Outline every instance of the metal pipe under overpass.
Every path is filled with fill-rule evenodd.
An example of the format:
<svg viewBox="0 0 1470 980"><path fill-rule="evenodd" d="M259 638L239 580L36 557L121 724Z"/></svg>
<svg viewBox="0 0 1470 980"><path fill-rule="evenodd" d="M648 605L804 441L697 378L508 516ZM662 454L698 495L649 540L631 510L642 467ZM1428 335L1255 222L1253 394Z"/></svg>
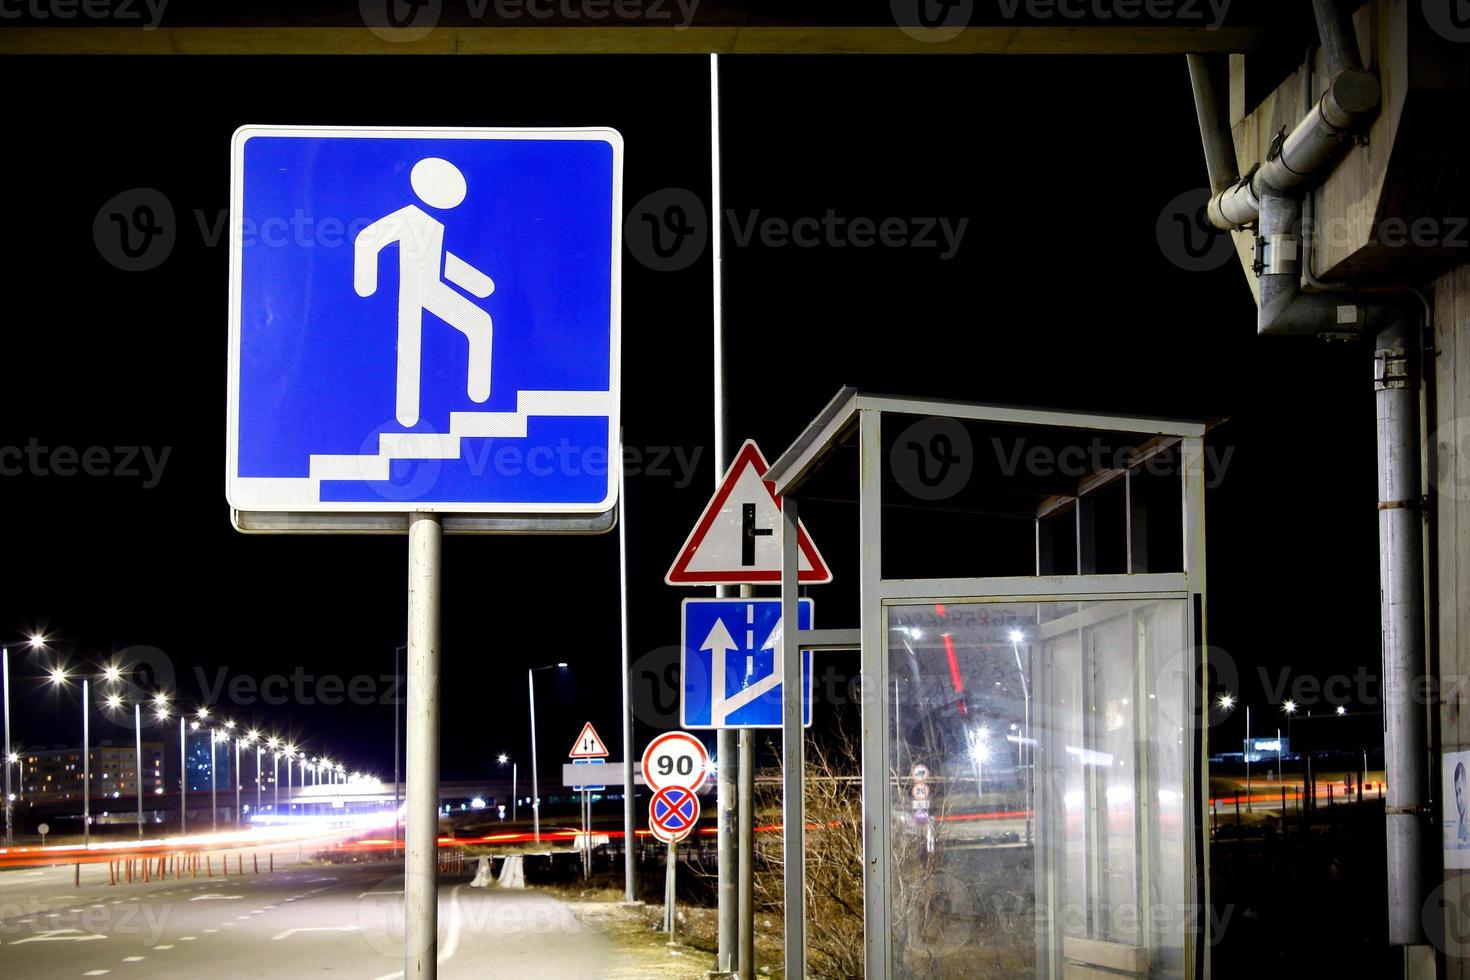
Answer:
<svg viewBox="0 0 1470 980"><path fill-rule="evenodd" d="M1418 438L1419 400L1412 319L1406 318L1378 335L1374 359L1377 412L1377 457L1385 757L1389 943L1408 947L1426 942L1421 915L1424 906L1423 843L1427 814L1426 725L1424 709L1414 696L1415 681L1423 673L1425 660L1421 469Z"/></svg>
<svg viewBox="0 0 1470 980"><path fill-rule="evenodd" d="M1210 222L1222 230L1231 230L1254 222L1259 217L1267 188L1286 193L1314 179L1336 152L1352 129L1376 112L1382 99L1378 77L1362 68L1356 52L1356 41L1347 31L1345 14L1334 0L1316 0L1315 9L1319 36L1329 59L1330 83L1315 107L1288 133L1274 141L1265 159L1236 183L1223 190L1216 189L1207 209ZM1216 113L1201 110L1200 122L1207 147L1218 140ZM1200 91L1196 89L1197 109Z"/></svg>

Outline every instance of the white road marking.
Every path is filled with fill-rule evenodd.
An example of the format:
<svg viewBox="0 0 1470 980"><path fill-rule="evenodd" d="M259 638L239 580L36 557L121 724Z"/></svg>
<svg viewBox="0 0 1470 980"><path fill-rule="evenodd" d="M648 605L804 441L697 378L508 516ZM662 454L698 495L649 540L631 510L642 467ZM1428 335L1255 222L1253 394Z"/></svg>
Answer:
<svg viewBox="0 0 1470 980"><path fill-rule="evenodd" d="M168 950L174 948L174 944L167 944L165 945L157 945L151 948L157 950Z"/></svg>
<svg viewBox="0 0 1470 980"><path fill-rule="evenodd" d="M202 931L207 934L212 933L217 933L219 929L213 928L209 928Z"/></svg>
<svg viewBox="0 0 1470 980"><path fill-rule="evenodd" d="M130 956L122 958L122 962L138 962L143 960L146 958L143 956Z"/></svg>
<svg viewBox="0 0 1470 980"><path fill-rule="evenodd" d="M36 935L12 941L11 945L18 945L33 942L78 941L103 940L107 938L104 934L86 934L75 928L44 930Z"/></svg>
<svg viewBox="0 0 1470 980"><path fill-rule="evenodd" d="M189 902L205 900L237 900L244 897L241 895L229 895L217 893L208 893L195 896L189 899Z"/></svg>
<svg viewBox="0 0 1470 980"><path fill-rule="evenodd" d="M450 920L449 933L445 944L441 949L437 958L437 963L441 966L449 961L455 955L460 937L460 915L459 892L463 885L457 885L450 892ZM376 980L397 980L405 975L402 970L376 978Z"/></svg>
<svg viewBox="0 0 1470 980"><path fill-rule="evenodd" d="M194 936L181 936L178 941L183 942L193 941L197 938Z"/></svg>
<svg viewBox="0 0 1470 980"><path fill-rule="evenodd" d="M315 932L340 932L357 931L362 928L358 924L338 927L308 927L288 929L272 937L272 941L279 941L298 933Z"/></svg>
<svg viewBox="0 0 1470 980"><path fill-rule="evenodd" d="M104 975L110 972L108 969L98 969L85 972L83 976L99 976Z"/></svg>

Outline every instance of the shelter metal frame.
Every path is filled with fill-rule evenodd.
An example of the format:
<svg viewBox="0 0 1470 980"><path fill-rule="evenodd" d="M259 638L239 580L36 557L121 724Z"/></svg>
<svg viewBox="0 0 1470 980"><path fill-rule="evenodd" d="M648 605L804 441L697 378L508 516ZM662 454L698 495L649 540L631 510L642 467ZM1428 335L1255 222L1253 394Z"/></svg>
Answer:
<svg viewBox="0 0 1470 980"><path fill-rule="evenodd" d="M977 601L1186 600L1186 637L1195 652L1193 694L1193 789L1184 799L1187 838L1188 892L1200 913L1208 907L1208 854L1202 815L1208 812L1207 730L1200 712L1208 710L1205 611L1204 437L1208 423L1137 416L1084 413L872 394L844 387L766 472L782 504L782 621L796 622L798 554L797 535L800 489L843 439L857 435L861 627L857 630L785 631L780 648L784 691L801 690L801 659L786 650L850 648L859 640L863 689L886 692L890 685L885 617L890 606L920 599ZM884 579L882 572L882 415L914 415L1007 424L1149 435L1181 446L1182 571L1166 573L1045 575L991 578ZM885 695L862 698L862 791L865 975L875 978L891 975L892 800L887 783L891 707ZM805 765L800 698L786 698L782 742L786 976L805 976L804 813L801 776ZM1186 935L1185 976L1208 979L1209 915L1198 914ZM1037 520L1058 508L1053 499L1038 511Z"/></svg>

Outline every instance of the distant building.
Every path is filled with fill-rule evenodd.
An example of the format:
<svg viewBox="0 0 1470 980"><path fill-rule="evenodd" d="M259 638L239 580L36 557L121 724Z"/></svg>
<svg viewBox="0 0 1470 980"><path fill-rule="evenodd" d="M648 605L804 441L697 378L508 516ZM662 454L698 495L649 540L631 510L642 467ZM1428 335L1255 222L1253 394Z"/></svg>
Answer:
<svg viewBox="0 0 1470 980"><path fill-rule="evenodd" d="M33 803L82 799L84 768L81 747L21 752L20 797ZM136 749L134 745L113 745L104 743L90 748L90 770L93 798L132 797L136 790ZM144 742L142 748L142 786L144 795L160 795L167 791L163 744L156 742Z"/></svg>

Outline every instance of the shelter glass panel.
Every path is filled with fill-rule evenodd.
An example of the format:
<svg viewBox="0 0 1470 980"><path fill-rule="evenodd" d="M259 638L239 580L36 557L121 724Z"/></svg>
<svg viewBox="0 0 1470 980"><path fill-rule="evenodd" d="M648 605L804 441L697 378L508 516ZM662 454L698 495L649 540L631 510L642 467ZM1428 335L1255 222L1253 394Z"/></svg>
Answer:
<svg viewBox="0 0 1470 980"><path fill-rule="evenodd" d="M1190 892L1192 834L1187 824L1196 652L1190 648L1186 599L1148 597L1094 601L905 603L887 607L890 719L892 975L900 977L1068 977L1082 975L1183 977L1195 903Z"/></svg>

